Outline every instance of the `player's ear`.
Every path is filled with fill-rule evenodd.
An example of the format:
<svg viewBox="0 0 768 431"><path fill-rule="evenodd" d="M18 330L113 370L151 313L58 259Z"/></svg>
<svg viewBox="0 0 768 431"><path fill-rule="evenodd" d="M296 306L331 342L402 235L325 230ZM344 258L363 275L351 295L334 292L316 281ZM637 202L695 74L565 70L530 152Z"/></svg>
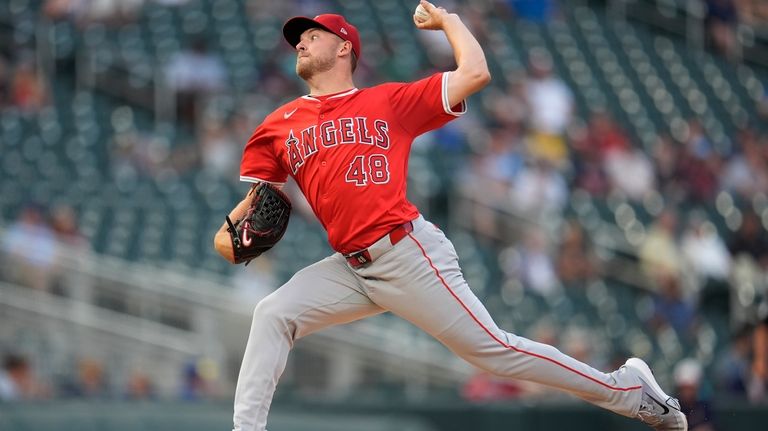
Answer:
<svg viewBox="0 0 768 431"><path fill-rule="evenodd" d="M345 41L340 45L338 53L341 56L349 54L351 55L352 51L352 43L349 41Z"/></svg>

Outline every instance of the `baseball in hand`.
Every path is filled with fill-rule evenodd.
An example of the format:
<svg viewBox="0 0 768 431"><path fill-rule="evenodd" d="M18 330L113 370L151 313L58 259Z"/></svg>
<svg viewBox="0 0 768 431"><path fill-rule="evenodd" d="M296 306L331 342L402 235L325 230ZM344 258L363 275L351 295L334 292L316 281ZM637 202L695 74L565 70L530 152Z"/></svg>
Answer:
<svg viewBox="0 0 768 431"><path fill-rule="evenodd" d="M415 17L418 22L426 22L429 18L429 14L425 8L420 4L416 7L414 14Z"/></svg>

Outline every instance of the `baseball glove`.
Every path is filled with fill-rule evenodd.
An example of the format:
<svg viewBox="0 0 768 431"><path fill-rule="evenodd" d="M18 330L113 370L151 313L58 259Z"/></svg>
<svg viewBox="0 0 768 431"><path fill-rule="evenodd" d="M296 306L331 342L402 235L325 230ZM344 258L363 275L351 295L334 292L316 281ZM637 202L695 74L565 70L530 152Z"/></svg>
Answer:
<svg viewBox="0 0 768 431"><path fill-rule="evenodd" d="M226 220L233 247L233 251L236 264L249 262L274 246L283 236L286 231L292 206L287 196L273 185L263 182L253 185L251 203L244 217L234 223L226 215Z"/></svg>

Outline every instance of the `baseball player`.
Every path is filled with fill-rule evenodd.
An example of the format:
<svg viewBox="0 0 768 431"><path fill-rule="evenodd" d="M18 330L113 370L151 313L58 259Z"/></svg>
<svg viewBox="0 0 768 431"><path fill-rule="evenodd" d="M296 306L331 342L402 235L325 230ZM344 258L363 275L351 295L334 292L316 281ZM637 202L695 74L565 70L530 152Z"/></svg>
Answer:
<svg viewBox="0 0 768 431"><path fill-rule="evenodd" d="M234 407L234 431L264 431L273 394L294 342L316 331L388 311L410 321L475 366L502 377L528 380L563 390L596 405L628 417L637 418L659 430L688 430L677 401L663 392L645 362L633 357L617 370L606 374L561 353L558 349L501 330L465 282L454 247L439 228L426 220L406 197L406 182L409 151L414 137L440 127L467 111L466 99L486 86L491 79L481 46L457 15L422 0L419 5L426 11L413 17L417 29L443 31L452 46L457 66L455 70L435 74L411 83L387 83L369 88L356 88L352 76L362 51L358 30L342 16L333 14L291 18L283 26L283 35L297 53L296 72L309 86L309 93L276 109L259 125L246 145L241 164L241 181L280 187L289 175L293 177L326 231L334 254L300 271L256 306L236 389ZM257 231L254 204L262 201L255 188L234 208L214 239L216 250L232 263L244 262L260 253L247 254L259 237L271 234Z"/></svg>

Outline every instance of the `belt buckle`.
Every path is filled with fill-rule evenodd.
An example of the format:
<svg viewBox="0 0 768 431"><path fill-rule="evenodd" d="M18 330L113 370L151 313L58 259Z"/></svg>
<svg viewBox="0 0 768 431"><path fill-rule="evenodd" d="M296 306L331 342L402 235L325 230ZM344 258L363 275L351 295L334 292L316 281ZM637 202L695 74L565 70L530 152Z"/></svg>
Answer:
<svg viewBox="0 0 768 431"><path fill-rule="evenodd" d="M367 264L372 262L372 257L367 249L357 252L356 252L346 256L347 262L353 267L359 267Z"/></svg>

